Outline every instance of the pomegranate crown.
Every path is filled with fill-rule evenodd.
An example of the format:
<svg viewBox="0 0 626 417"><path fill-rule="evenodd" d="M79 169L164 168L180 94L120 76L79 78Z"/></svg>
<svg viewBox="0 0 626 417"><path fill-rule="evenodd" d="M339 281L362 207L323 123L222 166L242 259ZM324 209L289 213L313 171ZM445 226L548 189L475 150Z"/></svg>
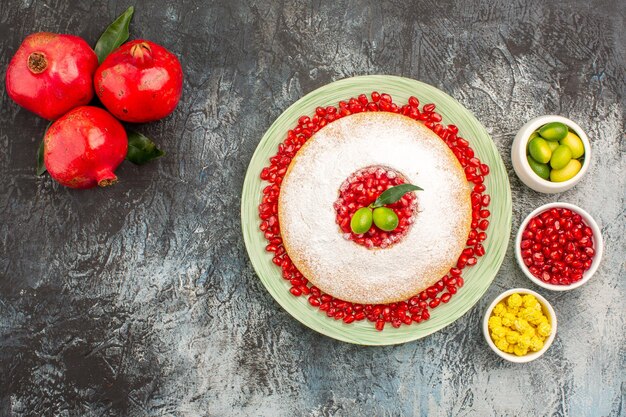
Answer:
<svg viewBox="0 0 626 417"><path fill-rule="evenodd" d="M147 59L152 58L152 51L150 45L146 42L139 42L131 47L130 52L131 56L137 59L143 63Z"/></svg>
<svg viewBox="0 0 626 417"><path fill-rule="evenodd" d="M41 52L32 52L28 57L28 67L30 71L34 74L39 74L43 72L47 67L47 61L45 55Z"/></svg>

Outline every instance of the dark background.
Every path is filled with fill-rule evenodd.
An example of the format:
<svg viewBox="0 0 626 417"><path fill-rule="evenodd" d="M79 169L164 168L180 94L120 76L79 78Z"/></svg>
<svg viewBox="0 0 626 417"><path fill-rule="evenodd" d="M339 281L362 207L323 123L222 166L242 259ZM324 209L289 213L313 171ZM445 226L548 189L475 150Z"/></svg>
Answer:
<svg viewBox="0 0 626 417"><path fill-rule="evenodd" d="M168 153L165 157L141 168L125 162L117 171L121 183L106 189L72 191L34 173L36 151L47 122L16 106L0 86L0 415L314 415L482 415L623 416L625 383L625 191L624 112L626 3L620 0L557 2L533 1L336 1L332 2L200 1L157 2L137 0L131 34L163 44L180 57L186 75L183 98L175 113L163 121L138 127ZM513 235L524 216L543 202L567 201L584 207L601 223L606 245L605 259L592 281L576 291L561 293L542 292L553 304L560 318L557 339L546 355L533 363L514 366L490 352L480 333L480 319L488 303L502 290L520 286L534 288L516 266L511 248L489 292L468 314L441 332L422 340L395 347L367 348L340 343L305 328L282 310L263 288L249 264L241 236L239 214L240 194L247 164L262 135L276 117L302 95L329 82L354 75L383 73L407 76L432 84L456 98L481 120L497 144L510 175L514 204ZM509 150L515 131L531 117L552 113L568 116L586 129L594 148L591 170L576 188L560 195L541 195L522 185L511 169ZM105 27L132 3L123 2L0 0L0 73L27 34L38 31L74 33L93 45Z"/></svg>

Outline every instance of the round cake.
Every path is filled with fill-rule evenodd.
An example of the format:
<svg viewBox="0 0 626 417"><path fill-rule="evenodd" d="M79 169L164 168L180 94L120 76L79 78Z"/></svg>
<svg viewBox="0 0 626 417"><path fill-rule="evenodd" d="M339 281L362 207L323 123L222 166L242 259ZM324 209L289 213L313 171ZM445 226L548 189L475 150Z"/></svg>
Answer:
<svg viewBox="0 0 626 417"><path fill-rule="evenodd" d="M435 134L421 123L405 116L388 112L368 112L347 116L324 127L309 139L292 160L282 182L278 203L278 213L284 247L293 263L311 283L332 296L355 303L368 304L385 304L405 300L434 284L454 266L465 245L470 228L472 211L469 186L462 167L448 146ZM335 204L342 186L350 176L370 167L381 167L402 176L406 182L419 186L424 190L415 192L416 207L412 214L410 226L400 239L385 247L366 247L346 238L336 222Z"/></svg>

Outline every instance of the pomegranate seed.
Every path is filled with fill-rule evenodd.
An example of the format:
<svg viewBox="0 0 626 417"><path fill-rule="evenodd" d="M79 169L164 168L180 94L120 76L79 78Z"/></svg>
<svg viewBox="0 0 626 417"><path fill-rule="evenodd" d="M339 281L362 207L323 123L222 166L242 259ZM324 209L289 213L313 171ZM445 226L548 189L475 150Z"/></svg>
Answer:
<svg viewBox="0 0 626 417"><path fill-rule="evenodd" d="M436 308L439 304L441 300L437 297L433 299L432 299L429 304L430 308Z"/></svg>
<svg viewBox="0 0 626 417"><path fill-rule="evenodd" d="M462 148L466 148L469 146L469 142L466 140L462 138L457 138L457 146Z"/></svg>
<svg viewBox="0 0 626 417"><path fill-rule="evenodd" d="M461 275L461 269L457 268L451 268L450 273L453 276L457 277Z"/></svg>
<svg viewBox="0 0 626 417"><path fill-rule="evenodd" d="M412 194L406 195L398 202L390 206L398 216L399 226L391 232L386 232L374 227L367 233L367 239L351 232L349 223L354 213L360 208L373 202L381 192L391 186L405 183L404 177L391 169L379 167L368 167L351 174L341 186L339 196L334 205L336 212L336 222L344 232L346 238L358 244L371 248L391 245L400 241L407 233L411 224L410 220L416 207L413 203L416 197Z"/></svg>
<svg viewBox="0 0 626 417"><path fill-rule="evenodd" d="M300 289L296 287L292 287L290 290L291 294L293 294L295 296L300 296L302 293Z"/></svg>
<svg viewBox="0 0 626 417"><path fill-rule="evenodd" d="M343 318L344 323L349 324L355 321L356 319L356 317L352 315L348 315Z"/></svg>
<svg viewBox="0 0 626 417"><path fill-rule="evenodd" d="M587 226L579 215L567 209L554 208L543 212L531 219L523 232L522 236L533 234L534 242L529 246L528 241L524 239L520 244L524 263L528 266L531 273L544 281L558 285L568 285L582 278L582 271L590 268L594 254L592 238L585 233ZM532 257L525 252L532 249Z"/></svg>

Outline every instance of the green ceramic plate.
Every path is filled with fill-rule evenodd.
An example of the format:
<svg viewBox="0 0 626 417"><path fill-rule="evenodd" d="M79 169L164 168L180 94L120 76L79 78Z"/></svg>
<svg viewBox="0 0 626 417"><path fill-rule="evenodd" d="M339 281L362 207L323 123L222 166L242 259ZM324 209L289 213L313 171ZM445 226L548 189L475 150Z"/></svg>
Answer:
<svg viewBox="0 0 626 417"><path fill-rule="evenodd" d="M262 282L277 302L295 318L308 327L330 337L347 342L365 345L384 345L397 344L422 338L447 326L462 316L481 298L493 280L504 258L510 236L512 208L510 186L503 162L493 142L485 129L472 114L453 98L432 86L410 79L392 76L377 75L350 78L331 83L306 95L283 112L263 136L250 162L243 186L241 211L244 240L253 266ZM376 331L372 323L365 321L347 325L329 318L322 312L309 306L306 297L294 297L289 292L289 285L282 277L280 269L273 264L271 254L264 250L266 243L259 227L258 207L262 194L262 188L267 185L258 178L262 168L269 163L268 159L276 153L278 145L285 139L287 131L296 124L300 115L313 115L317 106L336 105L340 100L375 91L390 93L396 103L403 104L413 95L419 98L421 104L435 102L437 111L443 116L443 123L457 125L461 136L468 140L480 159L490 165L490 173L486 180L487 191L491 196L490 210L491 214L488 237L484 244L487 253L474 267L468 268L464 272L465 285L449 302L432 311L430 320L396 329L389 325L381 332Z"/></svg>

